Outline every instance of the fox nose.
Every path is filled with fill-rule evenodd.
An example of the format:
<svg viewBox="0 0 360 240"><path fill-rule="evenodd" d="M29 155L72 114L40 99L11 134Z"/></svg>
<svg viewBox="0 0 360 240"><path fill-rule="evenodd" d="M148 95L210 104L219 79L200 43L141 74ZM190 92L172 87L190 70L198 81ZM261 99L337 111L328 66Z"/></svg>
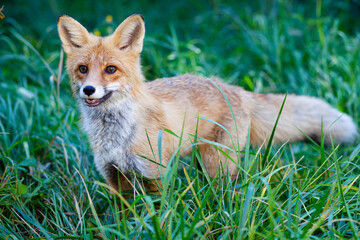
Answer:
<svg viewBox="0 0 360 240"><path fill-rule="evenodd" d="M83 88L83 92L88 96L92 95L95 91L95 88L92 86L88 86L90 85L86 86Z"/></svg>

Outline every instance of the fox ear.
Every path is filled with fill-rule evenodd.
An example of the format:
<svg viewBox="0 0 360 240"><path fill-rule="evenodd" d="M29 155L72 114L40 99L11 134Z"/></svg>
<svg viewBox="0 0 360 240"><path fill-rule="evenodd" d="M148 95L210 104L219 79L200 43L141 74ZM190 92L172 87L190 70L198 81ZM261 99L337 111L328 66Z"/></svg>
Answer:
<svg viewBox="0 0 360 240"><path fill-rule="evenodd" d="M112 37L115 44L120 50L129 51L139 55L142 50L143 46L143 41L145 34L145 28L144 19L142 15L138 14L135 14L130 16L121 23L117 28L113 34Z"/></svg>
<svg viewBox="0 0 360 240"><path fill-rule="evenodd" d="M89 34L87 30L78 22L74 19L68 16L64 15L63 15L59 17L57 22L59 35L62 42L63 46L65 52L68 53L74 48L80 48L84 45L89 42Z"/></svg>

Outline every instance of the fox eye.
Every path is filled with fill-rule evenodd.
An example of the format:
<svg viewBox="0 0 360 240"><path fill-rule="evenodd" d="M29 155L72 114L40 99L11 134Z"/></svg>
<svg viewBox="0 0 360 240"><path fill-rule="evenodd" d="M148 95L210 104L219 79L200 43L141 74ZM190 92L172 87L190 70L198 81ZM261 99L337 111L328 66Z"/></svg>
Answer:
<svg viewBox="0 0 360 240"><path fill-rule="evenodd" d="M88 69L88 67L84 65L80 65L79 68L80 73L84 74L87 73Z"/></svg>
<svg viewBox="0 0 360 240"><path fill-rule="evenodd" d="M111 65L111 66L106 67L105 71L106 73L111 74L115 73L117 70L117 68L116 67Z"/></svg>

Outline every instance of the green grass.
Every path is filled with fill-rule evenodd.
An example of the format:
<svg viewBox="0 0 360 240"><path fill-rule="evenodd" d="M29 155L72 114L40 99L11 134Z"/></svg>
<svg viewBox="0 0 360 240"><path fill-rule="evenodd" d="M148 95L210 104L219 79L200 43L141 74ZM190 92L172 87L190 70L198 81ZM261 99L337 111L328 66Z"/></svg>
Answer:
<svg viewBox="0 0 360 240"><path fill-rule="evenodd" d="M123 198L110 193L102 178L96 171L86 137L79 125L79 112L72 96L69 81L61 62L60 42L56 30L56 17L64 13L73 16L90 29L95 29L105 34L113 29L127 16L136 12L145 15L147 31L142 59L144 73L149 80L188 72L206 76L216 75L228 82L256 92L277 92L302 94L321 97L340 110L350 114L359 124L360 116L360 60L359 7L357 1L342 1L318 0L305 3L294 1L179 1L175 3L139 1L98 3L90 1L38 1L4 3L5 19L0 22L0 239L260 239L359 238L360 216L359 178L360 174L360 146L358 142L345 146L336 145L325 147L310 143L283 144L266 150L248 146L239 154L240 170L235 182L225 177L220 184L195 170L196 162L200 157L196 149L196 142L190 144L186 135L181 142L194 148L192 156L181 160L176 152L163 179L164 187L161 196L150 196L137 187L138 193L130 202L131 215L127 220L120 217L119 208ZM113 15L115 22L107 23L104 18L109 14Z"/></svg>

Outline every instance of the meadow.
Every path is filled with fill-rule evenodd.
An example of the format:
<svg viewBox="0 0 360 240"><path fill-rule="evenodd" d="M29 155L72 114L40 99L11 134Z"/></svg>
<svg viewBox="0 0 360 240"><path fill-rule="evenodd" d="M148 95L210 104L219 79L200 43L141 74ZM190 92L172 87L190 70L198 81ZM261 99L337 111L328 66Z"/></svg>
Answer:
<svg viewBox="0 0 360 240"><path fill-rule="evenodd" d="M142 56L143 72L148 80L188 73L206 76L219 76L226 82L259 93L291 93L320 97L338 109L352 116L359 127L360 117L360 3L356 1L313 0L309 1L262 0L244 1L201 0L197 1L109 1L72 1L18 0L1 2L5 18L0 21L0 239L327 239L360 239L360 146L359 141L346 145L332 144L328 146L310 141L306 143L285 143L280 146L267 145L257 148L248 143L246 149L239 153L239 175L234 181L226 177L219 183L195 167L201 159L194 144L192 157L182 159L176 151L162 181L164 186L159 197L146 193L135 178L136 193L129 201L130 214L127 219L121 217L118 207L125 203L121 196L112 194L95 167L87 139L80 126L80 115L72 93L64 63L66 57L62 51L56 28L57 17L62 14L70 15L96 34L106 35L112 32L122 20L133 13L142 13L146 23L146 36Z"/></svg>

